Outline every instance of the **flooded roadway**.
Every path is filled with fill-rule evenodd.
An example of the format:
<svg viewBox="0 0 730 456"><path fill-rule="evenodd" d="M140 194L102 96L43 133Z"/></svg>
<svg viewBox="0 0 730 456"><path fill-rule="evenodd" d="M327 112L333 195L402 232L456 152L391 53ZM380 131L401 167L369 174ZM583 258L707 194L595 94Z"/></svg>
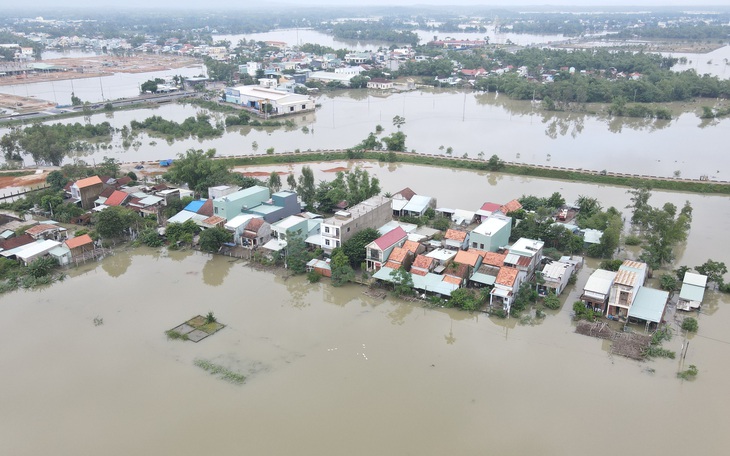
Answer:
<svg viewBox="0 0 730 456"><path fill-rule="evenodd" d="M727 385L730 354L728 298L709 292L698 335L692 338L685 364L696 364L701 372L695 382L682 382L674 377L682 361L662 360L640 363L608 355L606 342L574 334L569 309L578 292L571 290L561 311L551 312L540 325L530 326L453 310L431 310L392 299L378 300L363 295L359 286L331 288L326 281L311 285L302 277L285 277L252 269L230 258L187 252L161 252L140 247L73 270L70 279L35 292L19 291L0 297L3 325L0 335L0 365L4 366L0 402L0 439L7 454L163 454L240 453L322 455L485 454L614 455L618 452L678 455L691 452L722 456L730 446ZM550 188L562 191L568 201L580 194L595 194L607 205L625 206L625 189L413 166L375 164L369 170L380 177L384 191L396 191L406 183L417 192L438 195L440 205L466 207L488 200L505 200L523 193L545 194ZM692 201L695 216L690 238L678 264L698 264L708 257L730 263L730 255L715 240L724 238L723 220L728 220L727 197L655 193L652 203ZM163 332L188 318L211 311L228 327L198 344L166 340ZM195 358L208 359L250 376L242 387L224 383L193 365ZM679 351L683 338L677 336L664 347ZM584 284L589 269L585 267L576 287ZM104 318L101 327L92 324L95 317Z"/></svg>

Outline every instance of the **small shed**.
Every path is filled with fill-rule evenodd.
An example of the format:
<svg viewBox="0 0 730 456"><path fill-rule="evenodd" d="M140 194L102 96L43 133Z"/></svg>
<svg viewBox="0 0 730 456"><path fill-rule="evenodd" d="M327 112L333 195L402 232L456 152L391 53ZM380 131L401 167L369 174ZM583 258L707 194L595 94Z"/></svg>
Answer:
<svg viewBox="0 0 730 456"><path fill-rule="evenodd" d="M92 238L87 234L68 239L64 242L65 246L69 249L71 258L77 258L82 256L86 253L94 250L94 246Z"/></svg>
<svg viewBox="0 0 730 456"><path fill-rule="evenodd" d="M643 286L640 287L630 308L628 314L629 319L634 319L640 322L645 322L647 330L652 323L658 325L663 319L669 297L669 293L666 291L658 290Z"/></svg>
<svg viewBox="0 0 730 456"><path fill-rule="evenodd" d="M699 308L703 300L705 290L707 283L707 276L690 272L686 272L683 281L678 300L677 307L678 310L688 311Z"/></svg>
<svg viewBox="0 0 730 456"><path fill-rule="evenodd" d="M313 259L308 262L306 266L308 271L314 271L323 276L327 277L331 277L331 273L332 274L330 265L328 261L317 259Z"/></svg>

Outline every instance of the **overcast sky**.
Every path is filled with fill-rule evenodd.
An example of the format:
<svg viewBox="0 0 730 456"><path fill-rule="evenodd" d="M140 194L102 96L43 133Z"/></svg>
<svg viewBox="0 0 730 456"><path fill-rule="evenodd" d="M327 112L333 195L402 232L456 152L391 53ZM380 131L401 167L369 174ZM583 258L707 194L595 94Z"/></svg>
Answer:
<svg viewBox="0 0 730 456"><path fill-rule="evenodd" d="M594 8L602 5L619 6L640 6L644 5L653 7L670 6L686 6L694 11L702 8L698 5L717 6L730 6L730 0L568 0L407 0L221 0L29 0L22 2L15 0L0 0L0 8L7 7L15 8L72 7L105 8L128 8L132 7L163 8L175 9L182 8L226 9L283 5L302 6L331 5L341 6L406 5L434 5L446 8L452 4L461 5L514 8L516 6L538 5L542 6L553 5L589 6Z"/></svg>

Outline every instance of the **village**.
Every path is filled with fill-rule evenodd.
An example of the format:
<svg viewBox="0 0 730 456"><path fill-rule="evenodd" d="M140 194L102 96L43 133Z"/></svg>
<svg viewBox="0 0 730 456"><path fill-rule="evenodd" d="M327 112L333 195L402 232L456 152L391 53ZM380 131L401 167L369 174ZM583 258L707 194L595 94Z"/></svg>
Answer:
<svg viewBox="0 0 730 456"><path fill-rule="evenodd" d="M43 258L66 268L114 254L109 241L101 236L100 216L124 207L137 221L127 222L119 238L155 238L147 245L160 246L166 240L171 249L186 244L200 248L207 233L215 233L205 251L297 271L296 261L309 272L310 282L327 276L335 286L351 281L367 286L366 294L383 297L392 288L401 299L484 312L507 318L525 312L524 299L543 299L545 308L559 308L559 298L574 282L578 270L584 266L583 256L562 255L543 240L524 237L514 239L513 230L529 222L523 218L525 210L518 199L502 202L487 201L478 208L451 208L438 206L435 196L419 194L407 187L395 193L377 194L350 206L345 200L334 203L329 217L311 212L292 184L290 189L272 188L261 182L244 189L234 185L218 185L207 189L207 198L195 198L195 191L162 183L140 184L128 176L116 177L94 175L65 184L65 204L81 208L70 224L53 221L52 214L37 206L32 212L47 219L29 222L4 215L6 222L0 229L0 256L29 267ZM644 262L628 259L615 261L611 271L599 268L592 272L574 308L577 318L610 322L650 335L662 327L669 308L685 314L700 309L709 277L686 270L678 294L645 286L653 270ZM548 216L554 228L573 237L571 249L579 252L600 246L605 233L576 225L580 206L562 203ZM169 209L182 203L182 209L168 217ZM347 251L352 259L339 260L342 251ZM141 220L154 230L139 228ZM535 204L531 200L523 195L524 204ZM189 233L187 238L178 234L181 230Z"/></svg>

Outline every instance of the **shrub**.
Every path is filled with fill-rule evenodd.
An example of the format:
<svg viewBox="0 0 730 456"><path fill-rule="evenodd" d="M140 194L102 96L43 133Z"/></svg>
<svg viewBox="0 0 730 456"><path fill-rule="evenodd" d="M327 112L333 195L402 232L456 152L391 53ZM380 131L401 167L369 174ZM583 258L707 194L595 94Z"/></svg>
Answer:
<svg viewBox="0 0 730 456"><path fill-rule="evenodd" d="M677 377L684 380L692 380L696 377L698 373L698 368L694 365L690 365L688 369L677 373Z"/></svg>
<svg viewBox="0 0 730 456"><path fill-rule="evenodd" d="M218 322L212 311L209 311L205 318L206 322L206 324L210 324Z"/></svg>
<svg viewBox="0 0 730 456"><path fill-rule="evenodd" d="M626 236L625 241L624 241L626 245L635 246L640 245L641 243L641 239L639 236L633 235L630 235Z"/></svg>
<svg viewBox="0 0 730 456"><path fill-rule="evenodd" d="M307 273L307 280L311 283L315 283L319 282L322 276L317 272L313 270Z"/></svg>
<svg viewBox="0 0 730 456"><path fill-rule="evenodd" d="M554 293L550 292L544 299L543 303L545 307L552 310L556 310L560 308L560 301L558 297Z"/></svg>
<svg viewBox="0 0 730 456"><path fill-rule="evenodd" d="M698 328L698 322L695 318L691 317L688 317L683 321L681 326L682 330L684 330L690 332L697 332Z"/></svg>

